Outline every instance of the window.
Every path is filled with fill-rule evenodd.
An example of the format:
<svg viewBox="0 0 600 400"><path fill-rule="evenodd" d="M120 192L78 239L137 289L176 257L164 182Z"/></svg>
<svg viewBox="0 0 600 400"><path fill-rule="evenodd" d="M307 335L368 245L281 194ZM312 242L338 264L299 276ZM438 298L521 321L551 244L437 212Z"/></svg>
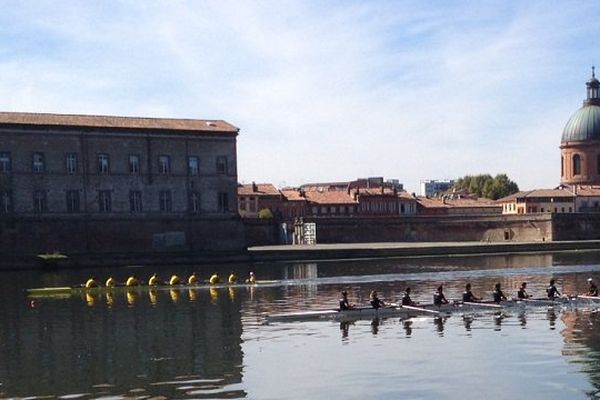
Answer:
<svg viewBox="0 0 600 400"><path fill-rule="evenodd" d="M189 207L189 211L192 213L199 213L200 211L200 194L197 192L191 192L190 195Z"/></svg>
<svg viewBox="0 0 600 400"><path fill-rule="evenodd" d="M166 155L160 155L158 158L158 172L161 174L169 174L170 172L170 157Z"/></svg>
<svg viewBox="0 0 600 400"><path fill-rule="evenodd" d="M140 156L138 155L129 155L128 162L129 160L129 172L132 174L139 174L140 170Z"/></svg>
<svg viewBox="0 0 600 400"><path fill-rule="evenodd" d="M160 211L163 212L168 212L172 210L172 204L171 191L166 190L168 191L160 191L159 194L159 203Z"/></svg>
<svg viewBox="0 0 600 400"><path fill-rule="evenodd" d="M561 156L561 177L564 177L564 158L565 157ZM600 167L600 155L598 156L599 158L598 160L599 164L599 169ZM600 169L599 172L600 174Z"/></svg>
<svg viewBox="0 0 600 400"><path fill-rule="evenodd" d="M228 193L224 192L219 192L218 195L218 212L228 212L229 210L229 204Z"/></svg>
<svg viewBox="0 0 600 400"><path fill-rule="evenodd" d="M98 173L101 174L109 174L110 170L110 164L109 155L104 153L100 153L102 154L98 154Z"/></svg>
<svg viewBox="0 0 600 400"><path fill-rule="evenodd" d="M224 175L228 174L227 173L227 157L225 156L218 156L216 159L216 170L217 174Z"/></svg>
<svg viewBox="0 0 600 400"><path fill-rule="evenodd" d="M47 200L46 193L47 192L38 190L39 191L34 191L33 196L33 208L35 212L46 212L47 210Z"/></svg>
<svg viewBox="0 0 600 400"><path fill-rule="evenodd" d="M12 211L12 193L8 191L4 191L0 192L0 214L4 214L8 213Z"/></svg>
<svg viewBox="0 0 600 400"><path fill-rule="evenodd" d="M77 153L67 153L65 157L65 162L66 172L70 174L73 174L77 172L78 166L78 157Z"/></svg>
<svg viewBox="0 0 600 400"><path fill-rule="evenodd" d="M43 173L45 169L44 153L38 152L34 153L33 152L32 167L32 171L35 173Z"/></svg>
<svg viewBox="0 0 600 400"><path fill-rule="evenodd" d="M10 152L0 152L0 172L7 173L11 171L11 156Z"/></svg>
<svg viewBox="0 0 600 400"><path fill-rule="evenodd" d="M71 213L75 213L80 211L80 200L79 191L77 190L70 190L66 192L66 206L67 212Z"/></svg>
<svg viewBox="0 0 600 400"><path fill-rule="evenodd" d="M112 212L111 211L111 192L108 190L102 190L98 192L99 212L104 213Z"/></svg>
<svg viewBox="0 0 600 400"><path fill-rule="evenodd" d="M142 195L140 191L130 191L129 195L130 207L130 212L134 213L143 211L142 210Z"/></svg>
<svg viewBox="0 0 600 400"><path fill-rule="evenodd" d="M188 172L190 176L197 176L199 173L199 158L195 156L192 156L188 157Z"/></svg>
<svg viewBox="0 0 600 400"><path fill-rule="evenodd" d="M581 157L577 154L573 156L573 174L576 175L580 175L581 173Z"/></svg>
<svg viewBox="0 0 600 400"><path fill-rule="evenodd" d="M597 174L600 174L600 154L598 155L597 156Z"/></svg>

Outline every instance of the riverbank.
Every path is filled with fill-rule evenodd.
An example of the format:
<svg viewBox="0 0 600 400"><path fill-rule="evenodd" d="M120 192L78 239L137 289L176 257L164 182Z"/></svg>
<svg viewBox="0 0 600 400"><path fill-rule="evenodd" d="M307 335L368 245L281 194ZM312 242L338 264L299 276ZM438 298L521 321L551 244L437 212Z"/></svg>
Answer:
<svg viewBox="0 0 600 400"><path fill-rule="evenodd" d="M13 255L1 257L0 269L7 270L54 267L59 268L116 267L131 265L179 265L210 264L214 265L236 263L271 262L295 262L353 259L432 257L499 254L540 253L572 252L579 251L600 251L600 240L589 240L587 241L518 242L489 243L485 242L395 242L373 243L343 243L333 244L265 246L251 247L244 253L197 253L175 252L68 254L54 265L45 264L35 255L23 256Z"/></svg>
<svg viewBox="0 0 600 400"><path fill-rule="evenodd" d="M529 242L503 242L499 243L477 242L427 242L362 243L352 243L307 245L263 246L248 248L249 255L254 262L297 261L303 261L335 259L360 259L401 257L458 256L484 254L544 253L549 253L571 251L600 251L600 240L581 241Z"/></svg>

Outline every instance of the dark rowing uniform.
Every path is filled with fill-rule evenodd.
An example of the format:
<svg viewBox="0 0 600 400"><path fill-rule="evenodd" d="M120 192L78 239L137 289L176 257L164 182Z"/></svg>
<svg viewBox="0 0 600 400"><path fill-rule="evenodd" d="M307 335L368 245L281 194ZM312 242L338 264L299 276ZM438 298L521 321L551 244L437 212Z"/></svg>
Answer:
<svg viewBox="0 0 600 400"><path fill-rule="evenodd" d="M599 295L599 291L597 286L593 283L590 283L589 289L588 291L588 295L591 296L597 296Z"/></svg>
<svg viewBox="0 0 600 400"><path fill-rule="evenodd" d="M371 299L370 303L373 308L376 309L380 308L386 305L385 304L382 300L376 297L372 299Z"/></svg>
<svg viewBox="0 0 600 400"><path fill-rule="evenodd" d="M463 291L462 300L464 302L475 302L477 301L472 293L472 291L465 291L464 293Z"/></svg>
<svg viewBox="0 0 600 400"><path fill-rule="evenodd" d="M497 289L493 291L493 298L494 302L499 303L506 300L506 298L502 291L503 290Z"/></svg>
<svg viewBox="0 0 600 400"><path fill-rule="evenodd" d="M405 293L401 300L401 304L407 306L413 305L413 303L411 299L409 294L407 293Z"/></svg>
<svg viewBox="0 0 600 400"><path fill-rule="evenodd" d="M529 296L524 288L520 288L517 294L518 299L525 299L529 298Z"/></svg>
<svg viewBox="0 0 600 400"><path fill-rule="evenodd" d="M448 302L443 293L444 292L436 291L433 296L433 301L434 305L439 306L440 306L443 304L447 304Z"/></svg>
<svg viewBox="0 0 600 400"><path fill-rule="evenodd" d="M548 298L551 299L553 299L557 297L560 297L561 295L557 288L553 285L551 285L546 289Z"/></svg>
<svg viewBox="0 0 600 400"><path fill-rule="evenodd" d="M347 310L351 308L349 303L348 300L349 299L341 298L339 302L339 307L340 311L345 310Z"/></svg>

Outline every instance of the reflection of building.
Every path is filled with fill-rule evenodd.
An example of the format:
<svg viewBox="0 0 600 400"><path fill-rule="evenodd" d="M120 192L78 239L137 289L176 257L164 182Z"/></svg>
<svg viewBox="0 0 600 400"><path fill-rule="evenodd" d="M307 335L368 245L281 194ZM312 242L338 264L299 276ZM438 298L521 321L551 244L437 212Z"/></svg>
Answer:
<svg viewBox="0 0 600 400"><path fill-rule="evenodd" d="M592 70L592 78L586 83L587 91L587 97L582 106L568 121L563 131L561 142L561 184L600 184L600 83Z"/></svg>
<svg viewBox="0 0 600 400"><path fill-rule="evenodd" d="M237 215L237 202L236 138L239 130L225 121L154 118L18 113L0 112L0 218L4 223L0 240L6 251L40 252L50 250L91 252L100 251L146 251L154 247L190 250L220 250L226 247L243 248L243 233Z"/></svg>

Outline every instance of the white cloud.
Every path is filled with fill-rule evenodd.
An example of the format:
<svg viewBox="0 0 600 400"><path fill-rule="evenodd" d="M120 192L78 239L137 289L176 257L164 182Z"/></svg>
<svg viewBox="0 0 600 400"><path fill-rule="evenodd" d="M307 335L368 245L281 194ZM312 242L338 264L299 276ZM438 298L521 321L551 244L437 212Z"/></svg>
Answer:
<svg viewBox="0 0 600 400"><path fill-rule="evenodd" d="M568 8L533 2L469 4L348 2L142 2L126 1L94 3L68 2L35 2L35 8L12 4L0 17L0 109L4 110L210 118L226 119L241 128L238 148L240 180L295 184L309 181L350 179L370 175L397 177L415 192L421 178L453 178L467 173L506 172L523 187L553 186L558 180L560 135L566 119L579 106L600 27L594 22L600 8L594 4L573 4Z"/></svg>

